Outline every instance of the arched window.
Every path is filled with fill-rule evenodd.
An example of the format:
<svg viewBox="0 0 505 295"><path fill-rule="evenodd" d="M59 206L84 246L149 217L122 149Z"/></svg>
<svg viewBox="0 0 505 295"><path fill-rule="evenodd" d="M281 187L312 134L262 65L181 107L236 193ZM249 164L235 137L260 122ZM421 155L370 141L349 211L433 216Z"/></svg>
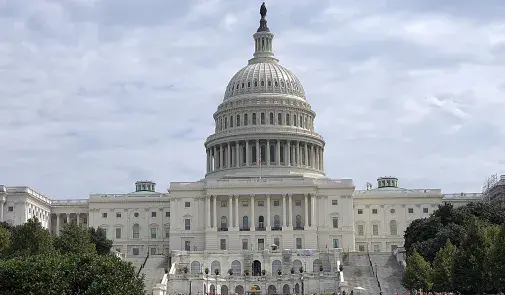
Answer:
<svg viewBox="0 0 505 295"><path fill-rule="evenodd" d="M257 81L254 81L254 87L257 87Z"/></svg>
<svg viewBox="0 0 505 295"><path fill-rule="evenodd" d="M268 80L267 84L270 88L271 84L271 82L272 81Z"/></svg>
<svg viewBox="0 0 505 295"><path fill-rule="evenodd" d="M280 270L282 266L281 261L279 260L275 260L273 261L272 262L272 275L277 274L278 270Z"/></svg>
<svg viewBox="0 0 505 295"><path fill-rule="evenodd" d="M230 127L233 127L234 123L233 125L234 121L233 118L234 120L233 116L230 116Z"/></svg>
<svg viewBox="0 0 505 295"><path fill-rule="evenodd" d="M262 164L266 162L266 147L265 145L261 145L260 148L260 156Z"/></svg>
<svg viewBox="0 0 505 295"><path fill-rule="evenodd" d="M252 116L252 124L255 125L256 125L257 121L256 123L256 113L253 113Z"/></svg>
<svg viewBox="0 0 505 295"><path fill-rule="evenodd" d="M302 267L302 264L300 260L297 259L293 261L293 267L295 271L295 272L299 272L300 267Z"/></svg>
<svg viewBox="0 0 505 295"><path fill-rule="evenodd" d="M227 117L225 117L224 120L224 129L227 129L228 128L228 124Z"/></svg>
<svg viewBox="0 0 505 295"><path fill-rule="evenodd" d="M234 260L231 264L231 268L232 270L234 275L238 275L240 276L242 272L241 268L241 264L240 261L236 260Z"/></svg>
<svg viewBox="0 0 505 295"><path fill-rule="evenodd" d="M276 160L276 152L275 152L276 150L275 145L270 145L270 162L274 162L275 164Z"/></svg>
<svg viewBox="0 0 505 295"><path fill-rule="evenodd" d="M196 274L200 273L201 269L200 264L198 261L194 261L192 262L191 263L190 270L191 274Z"/></svg>
<svg viewBox="0 0 505 295"><path fill-rule="evenodd" d="M278 125L282 125L282 114L280 113L278 113L277 118L277 123Z"/></svg>
<svg viewBox="0 0 505 295"><path fill-rule="evenodd" d="M293 125L296 126L297 126L297 116L293 116Z"/></svg>
<svg viewBox="0 0 505 295"><path fill-rule="evenodd" d="M262 79L261 84L261 86L264 86L264 81Z"/></svg>
<svg viewBox="0 0 505 295"><path fill-rule="evenodd" d="M226 227L226 230L228 226L227 225L227 218L226 216L222 216L221 219L221 229L225 229ZM231 204L230 205L231 207Z"/></svg>
<svg viewBox="0 0 505 295"><path fill-rule="evenodd" d="M244 229L249 229L248 216L243 216L243 220L242 223L243 223L242 225Z"/></svg>
<svg viewBox="0 0 505 295"><path fill-rule="evenodd" d="M251 86L251 82L249 81L247 85L248 85L248 88L252 87Z"/></svg>
<svg viewBox="0 0 505 295"><path fill-rule="evenodd" d="M263 125L265 124L265 113L261 113L260 116L262 126Z"/></svg>
<svg viewBox="0 0 505 295"><path fill-rule="evenodd" d="M214 274L216 269L220 271L221 271L221 269L220 262L215 260L211 263L211 273Z"/></svg>
<svg viewBox="0 0 505 295"><path fill-rule="evenodd" d="M280 162L283 163L285 162L285 152L284 145L281 145L280 148Z"/></svg>
<svg viewBox="0 0 505 295"><path fill-rule="evenodd" d="M269 124L272 125L274 124L274 114L272 113L270 113L269 118L270 116Z"/></svg>
<svg viewBox="0 0 505 295"><path fill-rule="evenodd" d="M260 215L258 219L258 222L259 228L264 228L264 217Z"/></svg>
<svg viewBox="0 0 505 295"><path fill-rule="evenodd" d="M236 115L236 126L239 127L240 125L240 115L238 115L240 114Z"/></svg>
<svg viewBox="0 0 505 295"><path fill-rule="evenodd" d="M321 262L319 259L315 259L313 262L313 272L319 272L320 268Z"/></svg>
<svg viewBox="0 0 505 295"><path fill-rule="evenodd" d="M286 114L286 125L290 125L290 115L288 114Z"/></svg>
<svg viewBox="0 0 505 295"><path fill-rule="evenodd" d="M275 215L274 218L274 227L276 228L280 228L280 217L279 215Z"/></svg>
<svg viewBox="0 0 505 295"><path fill-rule="evenodd" d="M248 114L244 114L244 124L242 125L247 126L248 124Z"/></svg>
<svg viewBox="0 0 505 295"><path fill-rule="evenodd" d="M397 222L395 220L391 220L390 223L390 229L391 235L397 235Z"/></svg>
<svg viewBox="0 0 505 295"><path fill-rule="evenodd" d="M295 221L297 229L298 228L302 228L303 224L302 226L302 222L301 215L296 215Z"/></svg>
<svg viewBox="0 0 505 295"><path fill-rule="evenodd" d="M251 148L251 163L255 164L256 162L257 164L257 159L255 158L257 158L256 154L257 154L256 150L256 146L254 144Z"/></svg>
<svg viewBox="0 0 505 295"><path fill-rule="evenodd" d="M241 158L242 160L242 164L244 164L245 166L246 162L246 147L244 144L242 147L242 154Z"/></svg>
<svg viewBox="0 0 505 295"><path fill-rule="evenodd" d="M133 227L133 238L138 239L139 237L140 232L140 228L139 224L134 224Z"/></svg>

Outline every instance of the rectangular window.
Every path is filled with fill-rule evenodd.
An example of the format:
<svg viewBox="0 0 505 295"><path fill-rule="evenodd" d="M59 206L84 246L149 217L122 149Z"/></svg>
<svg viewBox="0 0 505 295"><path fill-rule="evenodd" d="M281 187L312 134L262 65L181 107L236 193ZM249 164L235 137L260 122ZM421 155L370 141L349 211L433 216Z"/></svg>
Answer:
<svg viewBox="0 0 505 295"><path fill-rule="evenodd" d="M333 248L339 248L339 240L337 239L333 239Z"/></svg>
<svg viewBox="0 0 505 295"><path fill-rule="evenodd" d="M151 213L151 217L156 217L157 215L158 214L154 211L152 212Z"/></svg>
<svg viewBox="0 0 505 295"><path fill-rule="evenodd" d="M338 228L338 217L334 217L332 218L333 228Z"/></svg>
<svg viewBox="0 0 505 295"><path fill-rule="evenodd" d="M358 248L360 252L364 252L365 250L365 245L359 245Z"/></svg>
<svg viewBox="0 0 505 295"><path fill-rule="evenodd" d="M358 224L358 235L360 236L364 236L364 225L360 224L359 226Z"/></svg>
<svg viewBox="0 0 505 295"><path fill-rule="evenodd" d="M338 200L332 200L332 205L338 205Z"/></svg>
<svg viewBox="0 0 505 295"><path fill-rule="evenodd" d="M296 200L295 202L295 206L301 206L302 202L301 200Z"/></svg>
<svg viewBox="0 0 505 295"><path fill-rule="evenodd" d="M363 214L363 210L362 209L358 209L358 214Z"/></svg>
<svg viewBox="0 0 505 295"><path fill-rule="evenodd" d="M373 252L380 252L380 245L376 244L374 244L373 247Z"/></svg>
<svg viewBox="0 0 505 295"><path fill-rule="evenodd" d="M189 219L185 219L185 230L190 230L191 228L191 220Z"/></svg>
<svg viewBox="0 0 505 295"><path fill-rule="evenodd" d="M408 208L408 212L409 214L413 214L414 213L414 209L412 208Z"/></svg>
<svg viewBox="0 0 505 295"><path fill-rule="evenodd" d="M138 256L139 254L139 248L133 248L132 251L134 256Z"/></svg>
<svg viewBox="0 0 505 295"><path fill-rule="evenodd" d="M107 213L102 213L102 218L107 218Z"/></svg>
<svg viewBox="0 0 505 295"><path fill-rule="evenodd" d="M377 214L378 212L378 210L376 209L372 209L372 214Z"/></svg>
<svg viewBox="0 0 505 295"><path fill-rule="evenodd" d="M296 238L296 249L302 249L302 238Z"/></svg>
<svg viewBox="0 0 505 295"><path fill-rule="evenodd" d="M378 235L379 228L377 224L374 224L373 227L373 235L376 236Z"/></svg>
<svg viewBox="0 0 505 295"><path fill-rule="evenodd" d="M185 251L191 251L191 241L186 240L185 242L184 249L185 247Z"/></svg>
<svg viewBox="0 0 505 295"><path fill-rule="evenodd" d="M116 228L116 233L115 236L116 234L116 239L121 239L121 228Z"/></svg>
<svg viewBox="0 0 505 295"><path fill-rule="evenodd" d="M263 207L264 205L264 201L258 201L258 207Z"/></svg>
<svg viewBox="0 0 505 295"><path fill-rule="evenodd" d="M279 200L274 200L273 203L275 207L279 206L280 203Z"/></svg>
<svg viewBox="0 0 505 295"><path fill-rule="evenodd" d="M242 201L242 206L244 207L248 207L248 201Z"/></svg>
<svg viewBox="0 0 505 295"><path fill-rule="evenodd" d="M157 233L157 232L156 228L152 228L150 229L151 237L152 239L156 239Z"/></svg>
<svg viewBox="0 0 505 295"><path fill-rule="evenodd" d="M222 250L226 250L226 239L220 239L220 249Z"/></svg>
<svg viewBox="0 0 505 295"><path fill-rule="evenodd" d="M242 250L248 250L248 241L247 239L243 239L242 242Z"/></svg>
<svg viewBox="0 0 505 295"><path fill-rule="evenodd" d="M170 237L170 233L169 228L166 228L165 231L165 238L169 239L168 238Z"/></svg>
<svg viewBox="0 0 505 295"><path fill-rule="evenodd" d="M168 217L170 217L170 212L165 212L165 216Z"/></svg>
<svg viewBox="0 0 505 295"><path fill-rule="evenodd" d="M423 213L428 213L428 211L429 213L428 208L423 208Z"/></svg>
<svg viewBox="0 0 505 295"><path fill-rule="evenodd" d="M274 238L273 241L274 245L276 245L279 249L280 247L280 238Z"/></svg>
<svg viewBox="0 0 505 295"><path fill-rule="evenodd" d="M258 242L258 249L259 251L263 251L265 248L264 249L265 244L264 239L259 239L257 240Z"/></svg>
<svg viewBox="0 0 505 295"><path fill-rule="evenodd" d="M14 207L13 206L9 206L8 208L8 212L13 212L14 211Z"/></svg>
<svg viewBox="0 0 505 295"><path fill-rule="evenodd" d="M117 247L115 249L116 252L121 252L121 248Z"/></svg>
<svg viewBox="0 0 505 295"><path fill-rule="evenodd" d="M185 202L185 208L189 208L190 206L190 202Z"/></svg>
<svg viewBox="0 0 505 295"><path fill-rule="evenodd" d="M227 207L227 201L221 201L221 207Z"/></svg>
<svg viewBox="0 0 505 295"><path fill-rule="evenodd" d="M122 217L121 213L116 213L116 218L121 218Z"/></svg>
<svg viewBox="0 0 505 295"><path fill-rule="evenodd" d="M150 254L152 255L156 255L157 253L157 249L155 247L151 247L153 248L150 248Z"/></svg>

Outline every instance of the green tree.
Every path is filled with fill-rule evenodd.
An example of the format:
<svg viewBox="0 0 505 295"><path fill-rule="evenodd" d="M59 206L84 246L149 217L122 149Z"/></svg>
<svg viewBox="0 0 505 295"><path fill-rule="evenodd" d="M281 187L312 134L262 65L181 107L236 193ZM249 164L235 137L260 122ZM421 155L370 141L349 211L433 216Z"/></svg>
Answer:
<svg viewBox="0 0 505 295"><path fill-rule="evenodd" d="M454 259L453 270L453 281L454 289L464 294L481 294L490 287L489 277L488 254L491 245L489 237L486 235L486 231L481 221L476 218L475 217L471 224L466 238L460 247L459 246Z"/></svg>
<svg viewBox="0 0 505 295"><path fill-rule="evenodd" d="M90 232L86 229L79 226L75 223L65 224L58 237L54 237L54 245L56 250L63 254L75 254L79 255L90 254L97 254L95 244L93 244Z"/></svg>
<svg viewBox="0 0 505 295"><path fill-rule="evenodd" d="M452 244L450 240L447 239L446 246L438 251L433 264L433 290L439 292L448 292L453 291L452 269L454 260L454 257L456 253L456 247Z"/></svg>
<svg viewBox="0 0 505 295"><path fill-rule="evenodd" d="M495 289L499 291L505 291L505 223L500 228L500 230L494 241L493 245L491 247L489 254L490 277Z"/></svg>
<svg viewBox="0 0 505 295"><path fill-rule="evenodd" d="M402 283L405 288L409 290L421 290L426 291L431 289L432 285L432 269L429 262L428 262L414 249L411 254L407 258L407 266L405 272L403 276Z"/></svg>
<svg viewBox="0 0 505 295"><path fill-rule="evenodd" d="M13 256L21 256L50 253L54 251L52 238L49 232L41 226L41 222L35 217L30 219L25 223L17 226L13 228L11 242L12 245L10 253Z"/></svg>
<svg viewBox="0 0 505 295"><path fill-rule="evenodd" d="M0 226L0 259L4 258L7 254L9 249L10 249L11 243L11 236L12 236L11 232L7 229L3 227Z"/></svg>
<svg viewBox="0 0 505 295"><path fill-rule="evenodd" d="M92 226L89 230L91 241L95 246L96 250L99 255L104 255L109 254L113 244L111 240L107 239L105 230L99 227L95 230Z"/></svg>

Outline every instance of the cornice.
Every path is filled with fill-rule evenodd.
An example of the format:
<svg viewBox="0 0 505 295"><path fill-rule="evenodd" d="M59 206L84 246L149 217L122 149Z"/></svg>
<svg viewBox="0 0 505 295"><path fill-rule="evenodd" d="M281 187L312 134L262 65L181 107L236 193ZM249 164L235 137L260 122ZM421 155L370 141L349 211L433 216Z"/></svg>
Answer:
<svg viewBox="0 0 505 295"><path fill-rule="evenodd" d="M255 125L255 128L248 126L247 129L238 130L231 132L228 130L222 131L208 136L205 142L205 147L208 148L214 145L219 144L240 141L262 139L276 139L294 141L305 141L314 144L321 145L324 149L325 143L324 138L319 134L313 131L292 127L274 127L263 125ZM244 128L243 126L238 128Z"/></svg>

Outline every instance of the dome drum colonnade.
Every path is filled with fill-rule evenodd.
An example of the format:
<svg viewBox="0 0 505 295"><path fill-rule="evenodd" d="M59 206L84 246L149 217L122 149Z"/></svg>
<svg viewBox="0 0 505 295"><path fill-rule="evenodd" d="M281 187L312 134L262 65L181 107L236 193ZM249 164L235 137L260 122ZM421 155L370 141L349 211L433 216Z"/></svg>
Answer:
<svg viewBox="0 0 505 295"><path fill-rule="evenodd" d="M222 176L222 170L262 167L265 176L271 174L292 174L288 167L296 167L295 172L306 172L324 177L324 162L323 158L325 142L321 136L314 131L315 114L307 103L302 85L295 75L279 64L272 51L273 35L268 29L266 19L262 17L257 32L253 35L255 51L253 58L249 60L248 65L237 72L230 81L225 91L224 100L214 115L216 125L214 134L208 137L206 141L207 177Z"/></svg>

